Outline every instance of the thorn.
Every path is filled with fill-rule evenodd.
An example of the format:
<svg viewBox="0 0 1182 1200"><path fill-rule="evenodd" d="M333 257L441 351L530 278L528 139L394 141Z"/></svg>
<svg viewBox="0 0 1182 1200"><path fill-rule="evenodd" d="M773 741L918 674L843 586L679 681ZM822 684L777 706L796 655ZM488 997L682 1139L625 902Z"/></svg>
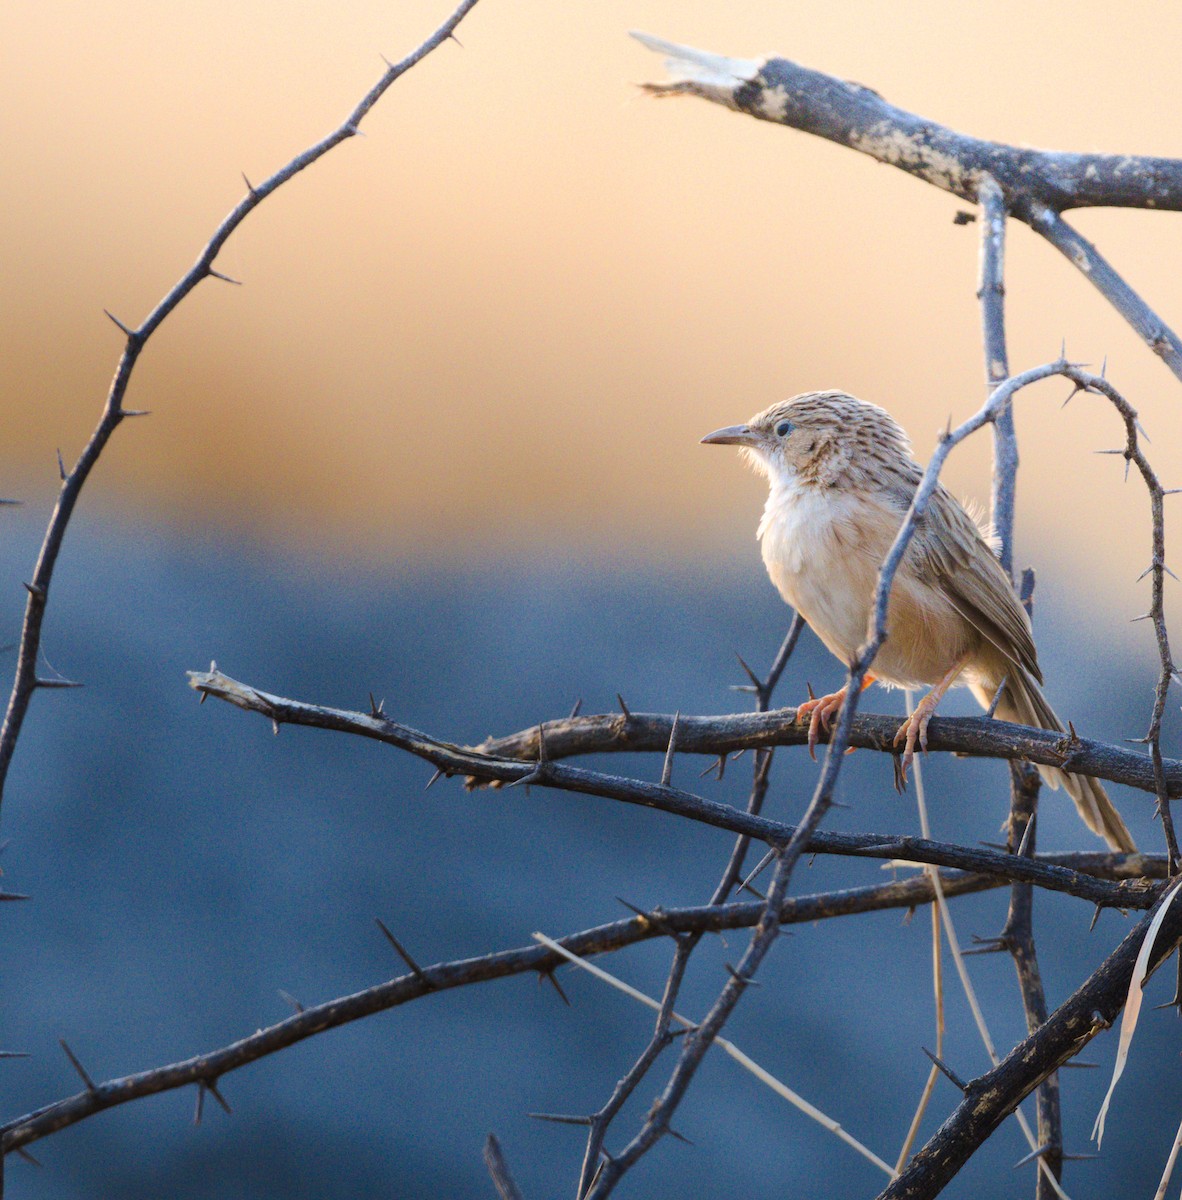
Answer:
<svg viewBox="0 0 1182 1200"><path fill-rule="evenodd" d="M132 330L116 317L109 311L109 310L103 309L105 314L124 334L129 339L134 339L136 335Z"/></svg>
<svg viewBox="0 0 1182 1200"><path fill-rule="evenodd" d="M761 686L761 682L754 672L742 657L736 652L736 657L740 665L757 692Z"/></svg>
<svg viewBox="0 0 1182 1200"><path fill-rule="evenodd" d="M81 688L85 686L82 682L74 681L63 679L52 679L36 678L34 681L34 687L39 689L54 690L59 690Z"/></svg>
<svg viewBox="0 0 1182 1200"><path fill-rule="evenodd" d="M369 694L370 705L371 707L370 715L375 718L385 718L384 707L384 697L381 701L376 701L372 690Z"/></svg>
<svg viewBox="0 0 1182 1200"><path fill-rule="evenodd" d="M28 1151L22 1147L18 1147L15 1152L25 1161L36 1167L40 1168L44 1165Z"/></svg>
<svg viewBox="0 0 1182 1200"><path fill-rule="evenodd" d="M1075 1060L1070 1060L1061 1064L1059 1069L1098 1069L1099 1064L1091 1062Z"/></svg>
<svg viewBox="0 0 1182 1200"><path fill-rule="evenodd" d="M525 786L528 791L529 785L542 782L544 778L544 773L541 768L541 763L539 766L516 779L510 782L503 784L504 789L508 789L519 786Z"/></svg>
<svg viewBox="0 0 1182 1200"><path fill-rule="evenodd" d="M211 267L207 268L207 274L217 279L235 286L241 286L241 281L225 274Z"/></svg>
<svg viewBox="0 0 1182 1200"><path fill-rule="evenodd" d="M1151 612L1147 612L1131 619L1129 623L1137 623L1146 620L1151 620L1154 618L1155 614Z"/></svg>
<svg viewBox="0 0 1182 1200"><path fill-rule="evenodd" d="M46 591L44 587L30 582L24 582L23 585L29 594L36 599L44 599L46 595Z"/></svg>
<svg viewBox="0 0 1182 1200"><path fill-rule="evenodd" d="M539 985L544 978L549 982L562 1000L568 1007L572 1007L571 1002L556 977L553 970L544 970L539 972Z"/></svg>
<svg viewBox="0 0 1182 1200"><path fill-rule="evenodd" d="M1106 375L1107 359L1107 355L1105 355L1102 362L1099 375L1101 379L1104 379Z"/></svg>
<svg viewBox="0 0 1182 1200"><path fill-rule="evenodd" d="M1080 741L1077 733L1071 720L1069 720L1068 725L1071 743L1076 743Z"/></svg>
<svg viewBox="0 0 1182 1200"><path fill-rule="evenodd" d="M278 736L280 729L280 723L278 719L272 716L272 721L273 735Z"/></svg>
<svg viewBox="0 0 1182 1200"><path fill-rule="evenodd" d="M1013 1165L1013 1169L1017 1169L1041 1157L1047 1153L1052 1149L1052 1143L1047 1143L1032 1151L1026 1155Z"/></svg>
<svg viewBox="0 0 1182 1200"><path fill-rule="evenodd" d="M305 1011L304 1005L299 1000L283 989L278 989L278 993L281 998L294 1009L295 1013L301 1013Z"/></svg>
<svg viewBox="0 0 1182 1200"><path fill-rule="evenodd" d="M87 1091L93 1093L97 1092L96 1086L91 1078L72 1051L64 1039L59 1038L59 1044L72 1065L83 1081L86 1087Z"/></svg>
<svg viewBox="0 0 1182 1200"><path fill-rule="evenodd" d="M667 1126L665 1131L668 1135L685 1144L690 1146L694 1146L694 1143L689 1139L671 1127Z"/></svg>
<svg viewBox="0 0 1182 1200"><path fill-rule="evenodd" d="M1063 1153L1061 1156L1062 1161L1084 1161L1097 1159L1099 1155L1094 1153L1080 1154L1073 1154Z"/></svg>
<svg viewBox="0 0 1182 1200"><path fill-rule="evenodd" d="M755 892L750 886L752 880L762 873L773 860L775 856L775 850L768 850L763 856L752 871L745 878L740 885L740 889Z"/></svg>
<svg viewBox="0 0 1182 1200"><path fill-rule="evenodd" d="M1009 949L1008 940L1003 936L992 938L979 938L974 936L973 941L977 944L976 948L962 951L962 956L979 955L1002 952Z"/></svg>
<svg viewBox="0 0 1182 1200"><path fill-rule="evenodd" d="M257 198L258 196L258 192L246 174L242 172L242 178L248 190L248 192L252 197Z"/></svg>
<svg viewBox="0 0 1182 1200"><path fill-rule="evenodd" d="M806 687L808 698L811 701L816 699L816 697L810 682L806 680Z"/></svg>
<svg viewBox="0 0 1182 1200"><path fill-rule="evenodd" d="M67 473L64 464L60 448L57 448L57 460L59 468L59 474L61 481L65 481L67 477Z"/></svg>
<svg viewBox="0 0 1182 1200"><path fill-rule="evenodd" d="M1102 911L1102 906L1097 902L1089 926L1089 933L1093 931L1097 923L1099 917Z"/></svg>
<svg viewBox="0 0 1182 1200"><path fill-rule="evenodd" d="M1116 449L1104 449L1092 451L1095 455L1127 455L1127 448L1118 448Z"/></svg>
<svg viewBox="0 0 1182 1200"><path fill-rule="evenodd" d="M762 981L757 980L749 976L740 974L730 963L724 963L724 967L727 972L736 982L745 987L750 986L761 986Z"/></svg>
<svg viewBox="0 0 1182 1200"><path fill-rule="evenodd" d="M120 409L119 414L120 418L141 417L151 415L151 410L138 410Z"/></svg>
<svg viewBox="0 0 1182 1200"><path fill-rule="evenodd" d="M1018 848L1015 853L1019 857L1028 857L1027 851L1033 836L1034 828L1036 821L1036 816L1032 814L1026 824Z"/></svg>
<svg viewBox="0 0 1182 1200"><path fill-rule="evenodd" d="M617 692L617 699L621 710L624 716L626 721L631 720L632 715L621 695Z"/></svg>
<svg viewBox="0 0 1182 1200"><path fill-rule="evenodd" d="M219 1091L215 1081L206 1081L204 1085L206 1090L211 1094L227 1114L232 1114L232 1108Z"/></svg>
<svg viewBox="0 0 1182 1200"><path fill-rule="evenodd" d="M199 1081L197 1086L198 1088L193 1120L193 1124L198 1127L201 1123L203 1114L205 1090L205 1086L203 1081Z"/></svg>
<svg viewBox="0 0 1182 1200"><path fill-rule="evenodd" d="M995 693L985 714L985 719L989 720L993 719L1005 688L1008 681L1008 672L1002 679Z"/></svg>
<svg viewBox="0 0 1182 1200"><path fill-rule="evenodd" d="M374 917L375 922L383 934L419 982L429 990L433 990L434 986L421 968L396 938L380 918Z"/></svg>
<svg viewBox="0 0 1182 1200"><path fill-rule="evenodd" d="M538 728L538 751L537 762L540 766L544 763L549 761L549 757L545 741L544 732L544 723L539 723Z"/></svg>
<svg viewBox="0 0 1182 1200"><path fill-rule="evenodd" d="M1162 493L1163 497L1165 496L1182 493L1182 488L1172 488L1170 489L1163 489Z"/></svg>
<svg viewBox="0 0 1182 1200"><path fill-rule="evenodd" d="M743 694L758 695L760 690L758 687L748 684L742 685L729 685L728 690Z"/></svg>
<svg viewBox="0 0 1182 1200"><path fill-rule="evenodd" d="M673 720L666 754L662 770L661 781L661 786L669 788L671 781L680 713L677 709Z"/></svg>
<svg viewBox="0 0 1182 1200"><path fill-rule="evenodd" d="M380 54L379 56L387 68L389 70L393 70L395 64L390 61L384 54Z"/></svg>
<svg viewBox="0 0 1182 1200"><path fill-rule="evenodd" d="M924 1053L941 1072L963 1093L967 1093L969 1089L967 1084L958 1076L939 1058L925 1047L921 1047Z"/></svg>
<svg viewBox="0 0 1182 1200"><path fill-rule="evenodd" d="M553 1123L584 1126L591 1126L593 1118L586 1116L540 1113L531 1112L526 1114L529 1118Z"/></svg>
<svg viewBox="0 0 1182 1200"><path fill-rule="evenodd" d="M1063 337L1061 341L1061 349L1059 359L1060 362L1066 362L1066 354L1065 337Z"/></svg>
<svg viewBox="0 0 1182 1200"><path fill-rule="evenodd" d="M463 45L453 31L448 34L448 38L453 41L462 49L464 48Z"/></svg>
<svg viewBox="0 0 1182 1200"><path fill-rule="evenodd" d="M636 906L621 897L617 896L616 900L654 928L676 940L681 936L668 922L659 906L651 910L646 910Z"/></svg>
<svg viewBox="0 0 1182 1200"><path fill-rule="evenodd" d="M573 720L578 717L582 706L582 698L578 698L575 703L572 709L568 719Z"/></svg>
<svg viewBox="0 0 1182 1200"><path fill-rule="evenodd" d="M436 770L425 786L424 791L429 790L431 787L438 779L444 775L444 772L442 768L437 768Z"/></svg>

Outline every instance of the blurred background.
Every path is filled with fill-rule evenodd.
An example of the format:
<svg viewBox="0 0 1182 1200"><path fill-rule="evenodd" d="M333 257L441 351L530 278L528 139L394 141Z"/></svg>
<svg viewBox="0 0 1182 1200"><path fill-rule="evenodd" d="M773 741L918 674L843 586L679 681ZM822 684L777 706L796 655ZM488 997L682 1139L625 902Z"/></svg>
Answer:
<svg viewBox="0 0 1182 1200"><path fill-rule="evenodd" d="M244 287L205 282L149 343L127 401L154 414L119 431L89 484L62 555L44 636L46 668L86 682L84 691L35 698L5 798L5 885L33 898L6 908L0 1044L33 1054L0 1071L4 1119L77 1089L56 1040L65 1036L95 1077L126 1073L216 1047L286 1014L279 988L310 1004L399 973L371 919L381 915L422 962L482 953L615 918L633 904L704 901L730 849L722 834L547 791L468 795L391 751L196 704L182 673L209 663L265 689L354 708L378 694L395 717L463 742L584 707L723 712L743 703L734 651L765 667L790 617L764 576L754 537L763 484L699 436L804 389L839 386L891 408L925 457L938 429L975 411L983 397L974 225L953 226L960 201L846 150L691 99L657 103L634 86L663 73L628 28L740 57L777 53L874 87L893 102L981 137L1067 149L1174 154L1182 144L1175 52L1182 15L1168 5L860 3L805 7L754 3L484 0L449 43L396 84L354 139L270 199L228 244L217 265ZM0 13L6 192L0 233L3 417L0 494L21 498L0 541L0 644L17 639L27 578L57 489L56 449L71 463L95 423L121 343L101 309L137 323L183 271L242 192L338 123L391 59L418 44L446 13L434 3L125 3L114 8L16 1ZM590 979L565 973L571 1009L528 978L430 998L279 1055L224 1080L234 1112L190 1125L192 1095L172 1094L102 1115L33 1148L46 1167L9 1164L17 1196L490 1196L479 1146L495 1130L528 1197L574 1191L582 1131L529 1121L527 1111L591 1112L646 1041L649 1015ZM1156 668L1150 629L1128 621L1148 605L1149 524L1143 487L1093 450L1121 444L1116 415L1051 383L1021 398L1018 563L1037 566L1036 628L1052 703L1081 730L1115 740L1144 732ZM928 1068L919 1046L933 1044L928 921L893 914L798 930L779 946L730 1031L741 1046L892 1161ZM715 1055L676 1124L696 1145L662 1144L630 1179L628 1194L871 1195L877 1172ZM1008 243L1009 346L1015 371L1068 352L1107 370L1140 412L1163 483L1182 484L1178 384L1065 259L1017 225ZM1066 1184L1076 1197L1153 1188L1177 1123L1177 1021L1163 1012L1144 1020L1099 1163L1071 1165ZM1089 210L1070 216L1175 328L1182 322L1177 215ZM1063 1000L1120 937L1123 918L1040 896L1037 918L1050 1003ZM936 837L992 841L1006 809L1002 767L934 760L928 769ZM913 797L895 797L886 761L851 758L835 828L914 830ZM1031 1168L1007 1174L1026 1149L1011 1122L948 1193L1029 1194ZM1109 1036L1065 1082L1068 1149L1085 1146L1115 1048ZM1020 1036L1021 1016L1008 959L972 965L1001 1046ZM804 808L817 769L800 752L777 761L770 811L791 820ZM838 684L841 669L806 635L779 699ZM737 940L703 949L681 1011L701 1015L721 985ZM944 477L960 496L988 501L989 447L981 438L954 454ZM951 999L948 1060L964 1075L985 1067L962 1000ZM1098 846L1056 794L1039 831L1044 849ZM881 879L873 864L817 862L794 881L799 892ZM654 945L606 964L652 992L661 986L669 951ZM962 937L998 931L1004 894L959 902ZM699 783L694 760L677 763L681 784L742 804L745 769ZM1144 795L1115 794L1143 846L1161 843ZM660 1086L656 1076L619 1125L618 1146ZM956 1100L940 1083L925 1133ZM1171 701L1165 752L1178 754L1177 706ZM901 698L876 692L871 707L900 712ZM655 775L656 761L609 764Z"/></svg>

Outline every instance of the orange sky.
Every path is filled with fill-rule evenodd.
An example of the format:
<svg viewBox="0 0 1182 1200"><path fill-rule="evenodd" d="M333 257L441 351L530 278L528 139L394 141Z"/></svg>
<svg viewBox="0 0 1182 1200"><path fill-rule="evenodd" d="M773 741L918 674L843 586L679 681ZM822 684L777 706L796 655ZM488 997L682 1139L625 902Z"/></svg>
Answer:
<svg viewBox="0 0 1182 1200"><path fill-rule="evenodd" d="M218 262L245 287L205 283L148 345L127 402L155 415L120 431L82 503L132 522L163 513L191 527L219 525L380 561L412 552L436 559L561 545L665 559L704 556L753 537L762 486L726 452L698 446L698 436L800 390L838 385L889 407L911 431L921 458L948 416L964 417L982 401L974 226L952 226L957 200L843 149L694 100L649 101L633 85L662 75L660 60L625 35L633 27L737 57L775 52L874 87L894 102L978 135L1059 148L1182 154L1176 56L1182 11L1165 4L1135 11L1101 2L949 5L943 0L806 6L673 0L483 0L458 36L394 87L355 139L261 206ZM13 0L0 18L6 198L0 237L5 492L47 507L56 487L55 447L75 455L96 419L120 343L102 308L137 322L185 267L242 190L240 170L258 179L337 123L380 72L439 22L447 3L139 2L100 6ZM1106 572L1131 580L1149 559L1144 493L1120 484L1121 462L1089 454L1120 439L1116 419L1090 399L1060 413L1058 384L1023 397L1019 561L1078 563L1099 552ZM1182 485L1182 389L1070 266L1024 227L1012 228L1008 272L1011 361L1015 370L1054 357L1064 336L1073 356L1100 363L1141 411L1164 482ZM1072 217L1176 328L1182 326L1182 216L1097 210ZM985 440L954 455L946 477L958 493L988 497Z"/></svg>

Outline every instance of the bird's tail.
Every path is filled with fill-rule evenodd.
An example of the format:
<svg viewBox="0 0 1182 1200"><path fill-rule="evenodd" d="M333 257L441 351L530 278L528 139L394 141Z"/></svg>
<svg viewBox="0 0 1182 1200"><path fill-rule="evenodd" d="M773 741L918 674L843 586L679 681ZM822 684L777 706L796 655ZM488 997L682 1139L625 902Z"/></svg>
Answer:
<svg viewBox="0 0 1182 1200"><path fill-rule="evenodd" d="M1094 832L1105 839L1113 851L1136 852L1136 846L1129 831L1099 781L1089 776L1067 773L1057 768L1039 765L1038 769L1044 781L1052 788L1063 787L1073 800L1085 824ZM995 714L1001 719L1056 732L1066 732L1034 681L1020 666L1012 662L1008 666L1006 685ZM987 709L1001 680L997 679L991 690L984 684L975 684L972 689L978 700Z"/></svg>

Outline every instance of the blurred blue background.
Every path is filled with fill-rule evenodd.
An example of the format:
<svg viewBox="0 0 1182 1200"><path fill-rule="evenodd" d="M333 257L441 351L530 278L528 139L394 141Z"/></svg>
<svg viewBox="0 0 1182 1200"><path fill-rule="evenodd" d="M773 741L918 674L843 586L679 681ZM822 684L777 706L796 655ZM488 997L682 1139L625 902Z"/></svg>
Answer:
<svg viewBox="0 0 1182 1200"><path fill-rule="evenodd" d="M397 719L467 743L566 713L577 696L588 713L612 708L617 689L635 710L725 711L742 706L733 651L766 665L788 618L751 552L735 561L628 568L576 560L516 561L499 570L369 571L152 525L122 526L81 516L68 544L44 640L47 662L86 688L36 697L5 800L5 885L33 898L2 909L7 983L0 993L2 1044L33 1056L0 1064L6 1117L77 1090L78 1080L56 1044L64 1036L96 1079L131 1072L214 1048L287 1015L280 988L308 1005L402 973L372 919L380 915L423 963L525 944L535 928L557 935L623 915L617 895L644 906L704 902L730 849L728 836L648 811L544 790L465 793L457 780L422 791L430 769L393 749L322 731L282 728L214 702L199 706L183 675L210 662L264 689L341 706L365 707L371 689ZM529 1120L528 1111L579 1113L598 1108L648 1036L650 1013L582 973L561 972L571 1008L532 976L436 995L307 1042L223 1079L232 1117L210 1103L195 1129L192 1088L100 1115L32 1147L45 1169L9 1160L10 1194L31 1197L491 1196L480 1145L495 1130L527 1197L568 1194L576 1181L583 1131ZM928 1068L920 1047L934 1045L928 915L891 912L796 928L779 942L727 1035L888 1160L896 1155ZM622 1194L834 1197L875 1194L880 1174L717 1052L711 1054L675 1124L694 1146L667 1140L637 1169ZM1140 731L1153 664L1142 639L1117 668L1057 593L1039 596L1038 624L1051 695L1082 730L1114 736ZM1154 1186L1172 1131L1165 1116L1145 1124L1173 1083L1176 1017L1152 1011L1144 1017L1100 1161L1068 1168L1072 1195L1136 1194ZM1117 942L1128 922L1108 911L1089 935L1089 907L1040 894L1035 915L1050 1004L1059 1003ZM926 774L936 837L993 841L1006 809L1001 765L933 757ZM894 794L888 760L863 752L848 760L832 828L915 831L914 796ZM1026 1149L1010 1121L954 1184L950 1196L1030 1194L1032 1167L1009 1173ZM1011 961L993 955L970 962L997 1044L1007 1049L1022 1033ZM1109 1034L1087 1052L1103 1069L1068 1073L1064 1093L1068 1149L1082 1152L1115 1049ZM746 934L702 945L678 1008L702 1016ZM818 769L796 748L777 755L768 812L792 821L805 805ZM839 680L837 665L807 633L781 685L784 703ZM950 969L946 1059L966 1076L987 1065ZM819 859L797 869L796 894L883 879L876 863ZM651 993L662 985L670 947L655 943L611 957L604 965ZM1096 847L1059 793L1045 800L1040 848ZM961 940L999 931L1007 895L998 891L954 903ZM742 804L749 765L734 763L723 783L697 778L705 760L678 759L674 778L708 796ZM3 568L14 579L32 554L37 530L30 514L14 515ZM1136 836L1155 847L1147 797L1116 791ZM658 1070L620 1120L608 1145L619 1147L659 1088ZM958 1098L941 1080L923 1130L929 1134ZM659 758L611 759L610 768L656 775ZM901 697L874 690L869 707L900 712ZM1169 998L1164 978L1151 985L1152 1003Z"/></svg>

